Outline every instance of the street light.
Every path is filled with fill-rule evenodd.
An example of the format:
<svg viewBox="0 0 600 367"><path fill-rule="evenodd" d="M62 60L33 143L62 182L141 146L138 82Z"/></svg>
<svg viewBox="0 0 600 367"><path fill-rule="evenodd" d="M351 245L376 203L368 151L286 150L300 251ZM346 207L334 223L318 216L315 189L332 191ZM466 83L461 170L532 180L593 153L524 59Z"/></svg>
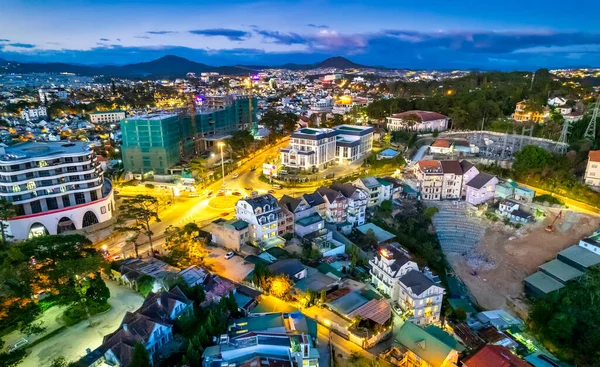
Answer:
<svg viewBox="0 0 600 367"><path fill-rule="evenodd" d="M225 144L222 142L218 142L218 147L220 147L221 158L222 174L223 187L225 187L225 180L224 163L223 148Z"/></svg>

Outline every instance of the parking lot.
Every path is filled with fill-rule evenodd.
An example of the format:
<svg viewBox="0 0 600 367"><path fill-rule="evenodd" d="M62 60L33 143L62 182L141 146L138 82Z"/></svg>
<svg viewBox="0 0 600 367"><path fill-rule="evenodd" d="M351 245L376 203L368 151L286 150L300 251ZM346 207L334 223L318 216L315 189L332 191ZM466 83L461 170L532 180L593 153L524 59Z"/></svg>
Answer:
<svg viewBox="0 0 600 367"><path fill-rule="evenodd" d="M236 282L240 282L254 269L254 265L249 263L245 263L244 259L237 255L230 259L225 259L225 255L228 251L222 248L216 247L208 247L210 254L205 260L206 265L210 267L212 271L229 279Z"/></svg>

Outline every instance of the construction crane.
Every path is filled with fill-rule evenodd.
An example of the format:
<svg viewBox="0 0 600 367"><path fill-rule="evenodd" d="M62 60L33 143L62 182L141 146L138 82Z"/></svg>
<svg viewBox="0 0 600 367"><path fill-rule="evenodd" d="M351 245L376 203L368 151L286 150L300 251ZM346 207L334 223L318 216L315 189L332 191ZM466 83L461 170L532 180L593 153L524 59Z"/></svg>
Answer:
<svg viewBox="0 0 600 367"><path fill-rule="evenodd" d="M562 216L563 212L561 210L559 213L554 219L551 224L546 227L545 228L546 232L551 232L549 233L555 232L555 224L558 219L561 219L561 224L562 222Z"/></svg>

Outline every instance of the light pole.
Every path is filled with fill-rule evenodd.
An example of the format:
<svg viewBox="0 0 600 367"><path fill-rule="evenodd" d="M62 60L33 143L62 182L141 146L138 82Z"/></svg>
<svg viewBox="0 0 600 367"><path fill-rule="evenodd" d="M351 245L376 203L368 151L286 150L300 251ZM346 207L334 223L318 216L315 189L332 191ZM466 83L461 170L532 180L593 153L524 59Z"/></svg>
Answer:
<svg viewBox="0 0 600 367"><path fill-rule="evenodd" d="M222 186L225 187L225 180L224 163L223 148L225 144L222 142L220 142L217 144L219 148L220 147L221 158L222 174L222 179L223 183Z"/></svg>

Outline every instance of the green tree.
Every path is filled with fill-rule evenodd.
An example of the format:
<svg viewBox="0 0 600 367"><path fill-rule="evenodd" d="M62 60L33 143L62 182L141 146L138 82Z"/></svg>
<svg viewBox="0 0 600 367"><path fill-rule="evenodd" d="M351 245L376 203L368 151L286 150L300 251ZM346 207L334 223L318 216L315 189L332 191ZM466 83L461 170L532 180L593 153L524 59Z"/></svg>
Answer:
<svg viewBox="0 0 600 367"><path fill-rule="evenodd" d="M6 241L5 222L17 215L16 214L16 209L14 205L10 202L5 199L0 199L0 230L2 237L2 245L0 248L5 245Z"/></svg>
<svg viewBox="0 0 600 367"><path fill-rule="evenodd" d="M462 308L457 308L454 312L454 318L459 322L463 322L466 320L467 316L465 310Z"/></svg>
<svg viewBox="0 0 600 367"><path fill-rule="evenodd" d="M149 354L144 345L138 342L134 346L131 358L130 366L143 367L152 367L152 363L151 363Z"/></svg>
<svg viewBox="0 0 600 367"><path fill-rule="evenodd" d="M531 145L528 145L515 154L515 160L513 164L513 168L517 173L532 172L539 172L550 165L553 158L551 154L543 148Z"/></svg>
<svg viewBox="0 0 600 367"><path fill-rule="evenodd" d="M131 232L136 235L145 234L148 238L152 254L154 257L154 252L152 238L153 233L151 229L150 224L153 219L157 222L161 222L158 213L158 200L154 197L146 195L136 195L135 197L125 198L119 208L119 214L117 219L119 224L117 228L118 231ZM138 246L134 245L136 256L139 256L138 251Z"/></svg>
<svg viewBox="0 0 600 367"><path fill-rule="evenodd" d="M380 205L380 209L385 212L391 213L391 212L393 209L393 204L391 200L384 200Z"/></svg>
<svg viewBox="0 0 600 367"><path fill-rule="evenodd" d="M368 229L366 233L363 236L362 241L366 247L373 247L377 246L378 242L377 238L374 231L372 229Z"/></svg>
<svg viewBox="0 0 600 367"><path fill-rule="evenodd" d="M247 153L248 148L254 143L254 138L249 130L239 130L234 133L231 138L227 142L229 146L234 147L235 151L241 153L240 156L245 157Z"/></svg>
<svg viewBox="0 0 600 367"><path fill-rule="evenodd" d="M147 297L148 294L152 292L154 287L155 281L155 279L150 276L146 275L142 275L137 281L137 290L141 293L143 297Z"/></svg>
<svg viewBox="0 0 600 367"><path fill-rule="evenodd" d="M164 233L166 237L165 240L165 246L169 252L168 261L176 266L187 267L191 265L197 265L203 262L203 260L208 254L206 247L206 240L203 238L198 238L198 231L201 229L194 223L189 223L182 229L171 225L167 227Z"/></svg>

